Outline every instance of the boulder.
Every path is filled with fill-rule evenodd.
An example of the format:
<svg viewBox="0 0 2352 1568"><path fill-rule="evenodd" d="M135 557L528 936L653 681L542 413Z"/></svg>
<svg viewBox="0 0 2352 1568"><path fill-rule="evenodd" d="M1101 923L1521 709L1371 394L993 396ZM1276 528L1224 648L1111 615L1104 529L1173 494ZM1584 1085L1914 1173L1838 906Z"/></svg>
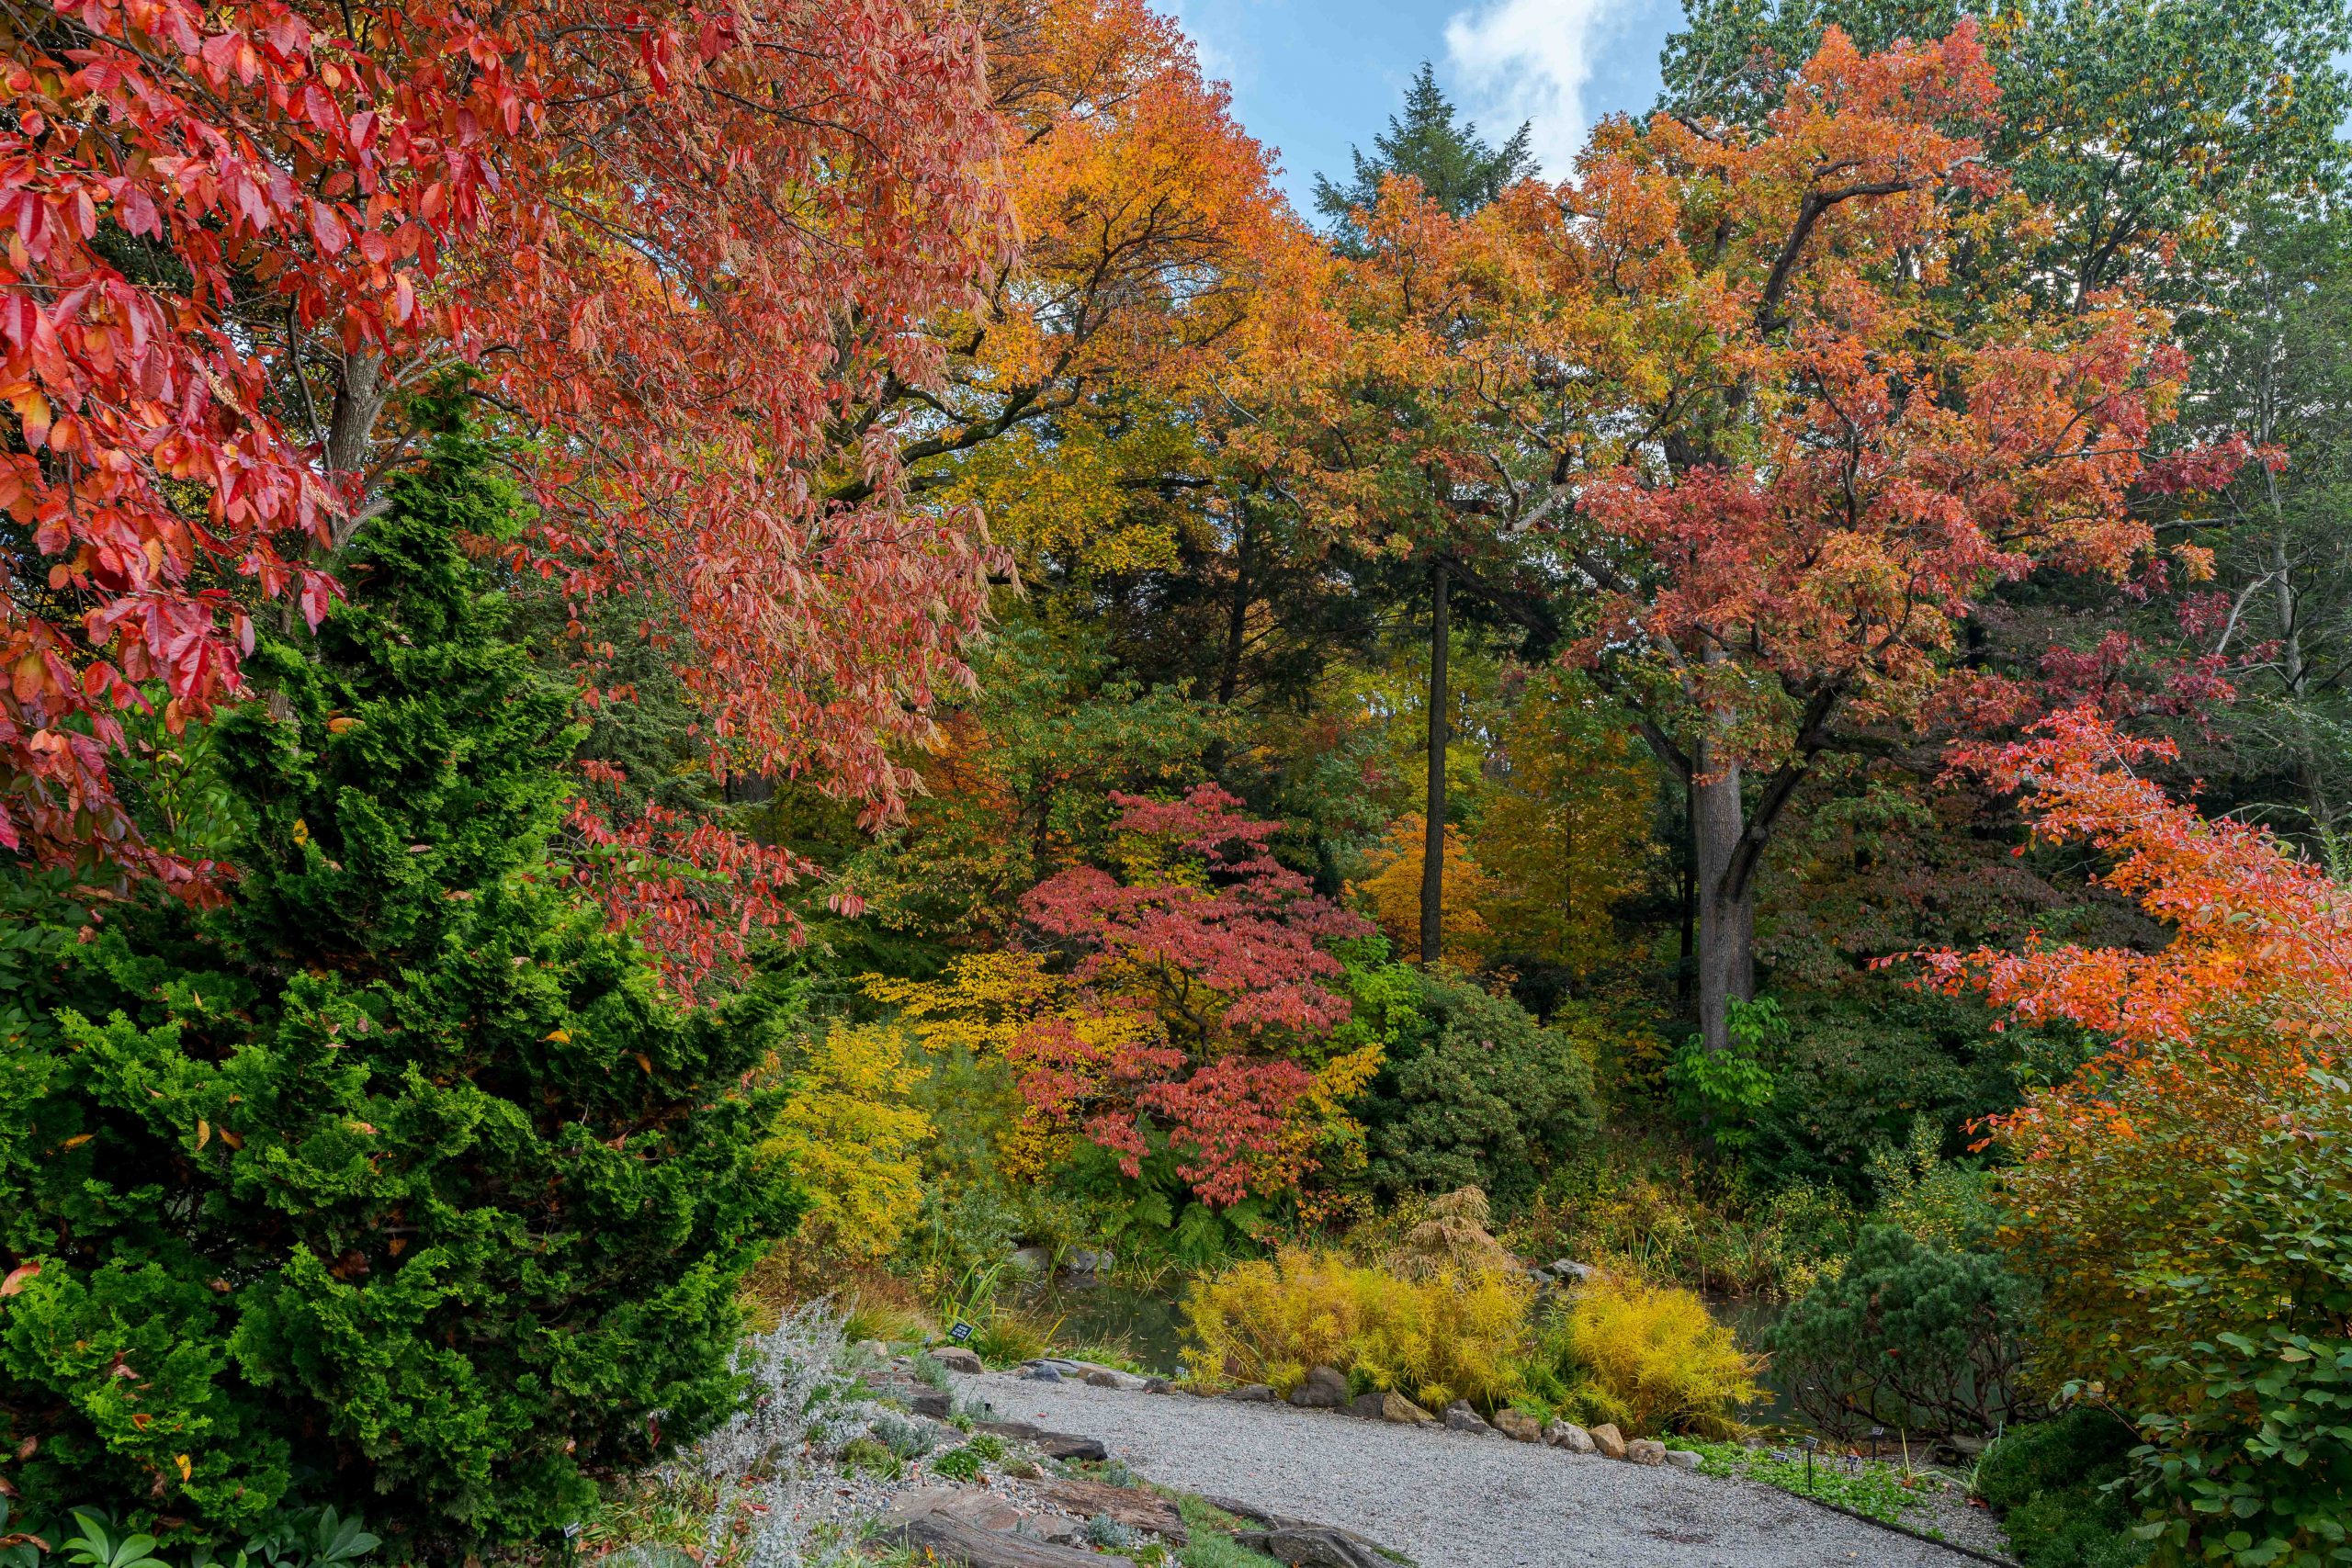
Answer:
<svg viewBox="0 0 2352 1568"><path fill-rule="evenodd" d="M1665 1452L1665 1461L1669 1465L1686 1472L1696 1472L1701 1469L1702 1456L1693 1450L1669 1450Z"/></svg>
<svg viewBox="0 0 2352 1568"><path fill-rule="evenodd" d="M1276 1397L1269 1385L1261 1382L1245 1384L1224 1393L1223 1397L1235 1402L1254 1403L1273 1403Z"/></svg>
<svg viewBox="0 0 2352 1568"><path fill-rule="evenodd" d="M1296 1407L1337 1409L1345 1406L1349 1398L1347 1380L1343 1374L1327 1366L1317 1366L1308 1371L1304 1380L1287 1395L1287 1402Z"/></svg>
<svg viewBox="0 0 2352 1568"><path fill-rule="evenodd" d="M1105 1561L1100 1554L1050 1542L1035 1536L979 1527L935 1511L897 1520L885 1517L881 1539L923 1554L922 1560L961 1565L965 1568L1102 1568Z"/></svg>
<svg viewBox="0 0 2352 1568"><path fill-rule="evenodd" d="M1091 1386L1117 1389L1125 1385L1126 1380L1119 1373L1106 1370L1099 1370L1087 1372L1084 1382Z"/></svg>
<svg viewBox="0 0 2352 1568"><path fill-rule="evenodd" d="M890 1513L904 1520L928 1515L951 1517L983 1529L1007 1531L1016 1529L1027 1516L1002 1497L983 1488L944 1485L923 1485L902 1491L892 1499Z"/></svg>
<svg viewBox="0 0 2352 1568"><path fill-rule="evenodd" d="M1651 1466L1663 1465L1667 1458L1667 1450L1663 1442L1653 1439L1635 1438L1626 1442L1624 1458L1634 1463Z"/></svg>
<svg viewBox="0 0 2352 1568"><path fill-rule="evenodd" d="M1544 1271L1564 1283L1579 1284L1589 1282L1597 1271L1591 1265L1563 1258L1551 1263Z"/></svg>
<svg viewBox="0 0 2352 1568"><path fill-rule="evenodd" d="M1057 1383L1064 1381L1062 1373L1050 1365L1041 1365L1028 1369L1022 1375L1024 1380Z"/></svg>
<svg viewBox="0 0 2352 1568"><path fill-rule="evenodd" d="M1115 1255L1109 1250L1077 1247L1064 1256L1064 1272L1077 1281L1095 1280L1112 1272L1115 1264Z"/></svg>
<svg viewBox="0 0 2352 1568"><path fill-rule="evenodd" d="M1497 1412L1493 1424L1495 1428L1515 1440L1529 1443L1540 1442L1543 1426L1535 1416L1516 1409L1507 1407Z"/></svg>
<svg viewBox="0 0 2352 1568"><path fill-rule="evenodd" d="M1589 1434L1597 1451L1604 1457L1623 1460L1627 1454L1627 1445L1618 1427L1612 1423L1606 1423L1592 1427Z"/></svg>
<svg viewBox="0 0 2352 1568"><path fill-rule="evenodd" d="M1001 1421L981 1421L975 1424L976 1430L1002 1438L1017 1439L1034 1444L1049 1459L1099 1461L1108 1458L1107 1450L1099 1440L1072 1434L1051 1432L1028 1423Z"/></svg>
<svg viewBox="0 0 2352 1568"><path fill-rule="evenodd" d="M1437 1419L1428 1412L1393 1390L1370 1392L1350 1403L1346 1408L1351 1414L1364 1418L1384 1420L1400 1424L1431 1424Z"/></svg>
<svg viewBox="0 0 2352 1568"><path fill-rule="evenodd" d="M1292 1524L1261 1531L1238 1532L1233 1539L1238 1545L1296 1568L1392 1568L1390 1562L1368 1540L1355 1533L1327 1527Z"/></svg>
<svg viewBox="0 0 2352 1568"><path fill-rule="evenodd" d="M1165 1394L1172 1392L1172 1385L1168 1379L1155 1376L1145 1379L1142 1384L1142 1392L1153 1394Z"/></svg>
<svg viewBox="0 0 2352 1568"><path fill-rule="evenodd" d="M1555 1421L1544 1429L1544 1439L1546 1444L1580 1454L1593 1454L1596 1450L1595 1439L1584 1427L1572 1422Z"/></svg>
<svg viewBox="0 0 2352 1568"><path fill-rule="evenodd" d="M951 1371L976 1375L985 1371L984 1364L975 1351L960 1347L946 1347L931 1351L933 1358L942 1366Z"/></svg>
<svg viewBox="0 0 2352 1568"><path fill-rule="evenodd" d="M1457 1399L1447 1405L1442 1415L1443 1425L1451 1430L1487 1433L1495 1429L1464 1400Z"/></svg>
<svg viewBox="0 0 2352 1568"><path fill-rule="evenodd" d="M1188 1532L1175 1504L1142 1488L1115 1486L1085 1478L1070 1477L1041 1481L1029 1488L1035 1495L1055 1506L1084 1519L1104 1515L1125 1527L1152 1533L1180 1546L1188 1542Z"/></svg>

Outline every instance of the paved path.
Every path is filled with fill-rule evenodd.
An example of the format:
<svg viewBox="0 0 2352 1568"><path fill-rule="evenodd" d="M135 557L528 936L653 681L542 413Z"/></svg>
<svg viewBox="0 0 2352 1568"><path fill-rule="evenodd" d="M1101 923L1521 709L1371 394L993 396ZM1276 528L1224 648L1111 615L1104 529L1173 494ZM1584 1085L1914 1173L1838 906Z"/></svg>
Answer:
<svg viewBox="0 0 2352 1568"><path fill-rule="evenodd" d="M1271 1510L1357 1529L1432 1568L1561 1568L1584 1564L1645 1568L1969 1568L1970 1557L1846 1517L1760 1484L1635 1465L1481 1435L1405 1427L1321 1411L1033 1382L1001 1373L957 1378L958 1392L988 1400L1003 1417L1095 1438L1145 1478L1196 1493L1231 1496Z"/></svg>

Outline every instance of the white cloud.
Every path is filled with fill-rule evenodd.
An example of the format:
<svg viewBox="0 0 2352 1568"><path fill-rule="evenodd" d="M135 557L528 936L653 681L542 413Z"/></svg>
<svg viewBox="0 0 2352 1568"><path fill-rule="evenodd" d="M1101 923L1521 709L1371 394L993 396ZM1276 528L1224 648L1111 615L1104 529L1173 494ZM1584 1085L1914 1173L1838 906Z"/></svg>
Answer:
<svg viewBox="0 0 2352 1568"><path fill-rule="evenodd" d="M1532 148L1552 178L1567 178L1591 122L1584 99L1597 53L1609 30L1611 0L1487 0L1487 4L1453 15L1445 33L1449 60L1483 136L1497 142L1524 121L1531 122Z"/></svg>

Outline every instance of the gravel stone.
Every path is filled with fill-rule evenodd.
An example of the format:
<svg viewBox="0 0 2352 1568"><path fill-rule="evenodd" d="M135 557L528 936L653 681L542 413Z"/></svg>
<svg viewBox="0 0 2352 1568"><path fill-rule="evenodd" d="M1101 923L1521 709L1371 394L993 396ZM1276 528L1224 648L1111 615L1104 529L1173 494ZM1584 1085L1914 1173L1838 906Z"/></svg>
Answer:
<svg viewBox="0 0 2352 1568"><path fill-rule="evenodd" d="M1073 1384L1023 1383L996 1375L957 1381L962 1392L989 1394L1014 1417L1100 1438L1110 1452L1155 1482L1202 1494L1225 1494L1283 1515L1339 1524L1409 1555L1423 1568L1970 1568L1970 1558L1830 1512L1760 1484L1688 1474L1670 1465L1599 1464L1553 1446L1502 1442L1429 1427L1353 1419L1336 1413L1219 1400L1172 1400Z"/></svg>

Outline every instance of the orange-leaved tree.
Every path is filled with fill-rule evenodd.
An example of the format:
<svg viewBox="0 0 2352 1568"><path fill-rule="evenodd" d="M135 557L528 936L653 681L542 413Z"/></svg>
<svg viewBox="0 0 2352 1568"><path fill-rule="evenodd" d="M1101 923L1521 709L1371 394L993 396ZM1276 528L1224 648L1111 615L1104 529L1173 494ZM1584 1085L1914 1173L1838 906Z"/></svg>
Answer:
<svg viewBox="0 0 2352 1568"><path fill-rule="evenodd" d="M1555 529L1564 573L1596 599L1577 656L1634 715L1653 751L1692 790L1701 1034L1711 1050L1727 1044L1729 1004L1751 996L1757 881L1769 845L1817 758L1829 751L1913 744L1953 720L2017 712L2017 702L1962 667L1966 622L1994 585L2047 569L2123 576L2144 565L2155 543L2131 502L2151 475L2150 434L2172 415L2186 372L2160 315L2120 296L2060 311L1954 260L1993 227L2041 221L1983 162L1980 138L1996 99L1984 49L1965 21L1946 39L1863 55L1834 29L1758 131L1659 118L1602 127L1571 190L1523 190L1498 206L1546 288L1525 330L1517 395L1497 400L1491 504L1503 529Z"/></svg>
<svg viewBox="0 0 2352 1568"><path fill-rule="evenodd" d="M1999 1242L2041 1288L2031 1350L2041 1381L2114 1402L2154 1440L2141 1495L2167 1550L2185 1562L2324 1562L2352 1496L2352 1442L2339 1415L2352 1393L2352 1196L2343 1176L2352 1151L2352 1091L2342 1065L2352 1033L2352 893L2260 827L2204 818L2137 771L2176 756L2170 743L2132 739L2087 707L2052 716L2024 742L1964 750L1960 764L2004 790L2017 790L2037 839L2096 851L2105 884L2171 927L2170 943L2154 952L2055 945L1927 955L1929 981L1951 991L1979 991L2029 1021L2078 1025L2093 1046L2087 1063L1994 1123L1991 1137L2018 1161L2001 1175Z"/></svg>

